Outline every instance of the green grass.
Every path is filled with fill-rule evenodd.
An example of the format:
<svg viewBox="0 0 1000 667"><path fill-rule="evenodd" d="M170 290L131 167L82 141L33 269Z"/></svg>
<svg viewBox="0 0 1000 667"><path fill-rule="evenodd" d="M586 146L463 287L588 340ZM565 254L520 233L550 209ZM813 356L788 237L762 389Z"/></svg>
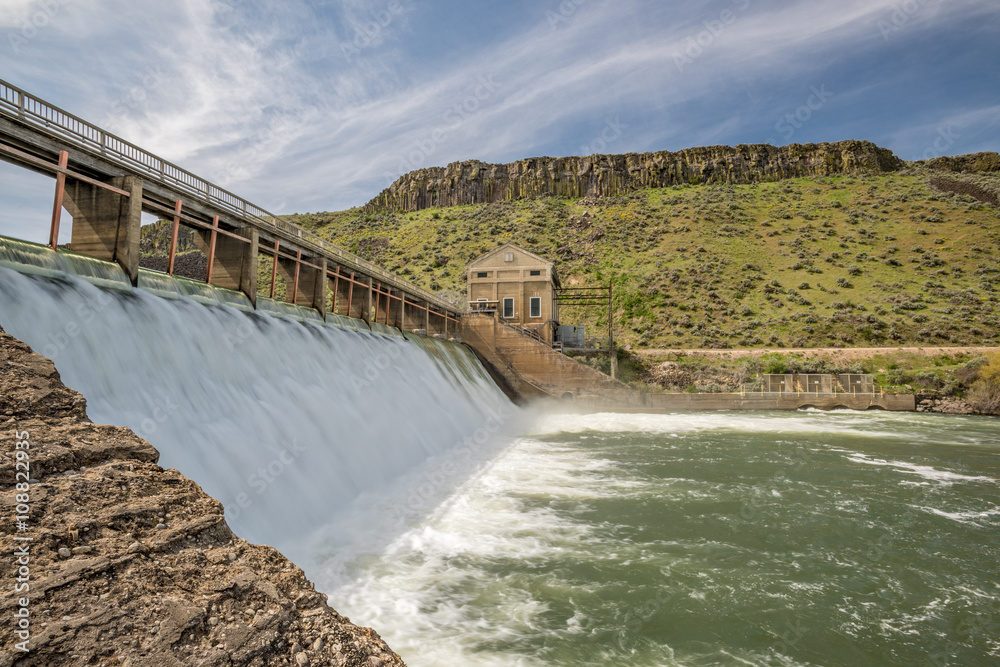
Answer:
<svg viewBox="0 0 1000 667"><path fill-rule="evenodd" d="M736 186L685 186L641 191L622 197L586 201L549 197L515 202L424 210L406 214L365 214L358 210L290 216L295 222L433 291L464 290L466 263L508 240L555 261L564 286L614 284L616 337L621 344L645 347L788 347L997 344L1000 338L996 285L1000 277L1000 216L997 209L964 195L935 192L927 181L939 173L913 167L905 172L875 177L820 177ZM606 312L563 309L561 320L606 328ZM976 175L979 184L1000 191L1000 175Z"/></svg>

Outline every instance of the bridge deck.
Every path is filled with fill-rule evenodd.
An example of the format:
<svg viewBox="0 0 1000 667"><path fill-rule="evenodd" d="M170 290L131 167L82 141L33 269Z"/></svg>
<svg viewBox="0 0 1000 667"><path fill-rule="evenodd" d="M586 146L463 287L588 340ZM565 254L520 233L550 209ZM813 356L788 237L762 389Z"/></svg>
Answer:
<svg viewBox="0 0 1000 667"><path fill-rule="evenodd" d="M199 229L249 244L247 230L255 230L259 240L259 252L276 258L295 266L294 275L298 277L300 268L324 269L331 281L346 280L354 285L371 278L372 295L385 294L387 303L394 299L403 307L413 306L452 322L458 322L460 308L409 282L194 174L0 79L0 159L38 172L95 186L126 199L131 194L126 188L115 186L113 180L129 176L141 179L141 209L161 217L174 218L177 224ZM62 153L67 153L66 165L59 162Z"/></svg>

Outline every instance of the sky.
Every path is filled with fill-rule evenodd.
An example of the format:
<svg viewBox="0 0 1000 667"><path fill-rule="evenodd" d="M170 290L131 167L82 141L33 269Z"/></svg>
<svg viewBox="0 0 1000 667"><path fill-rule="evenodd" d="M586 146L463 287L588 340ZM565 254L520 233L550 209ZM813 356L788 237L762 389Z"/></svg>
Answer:
<svg viewBox="0 0 1000 667"><path fill-rule="evenodd" d="M868 139L908 160L1000 149L1000 6L996 0L477 0L1 0L0 5L0 78L102 127L277 214L340 210L362 205L407 171L470 159L502 163L530 157L675 150L702 145L753 143L785 144ZM52 203L53 180L0 162L0 234L45 242Z"/></svg>

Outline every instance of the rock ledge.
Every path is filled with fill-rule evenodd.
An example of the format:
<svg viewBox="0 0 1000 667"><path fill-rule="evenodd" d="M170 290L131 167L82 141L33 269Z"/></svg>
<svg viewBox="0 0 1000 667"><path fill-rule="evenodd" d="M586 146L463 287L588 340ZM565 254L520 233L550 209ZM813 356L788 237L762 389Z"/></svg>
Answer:
<svg viewBox="0 0 1000 667"><path fill-rule="evenodd" d="M12 623L7 622L0 641L0 665L117 665L125 667L284 665L390 666L404 663L373 630L354 625L331 608L299 569L272 547L253 545L235 536L225 522L222 505L177 471L156 466L159 452L128 429L94 424L86 417L84 397L63 385L52 363L0 329L0 525L0 540L4 541L2 614L10 620L22 596L13 592L18 565L10 550L23 544L13 537L30 536L30 637L27 654L17 649ZM31 475L28 531L20 531L15 523L15 445L28 432Z"/></svg>

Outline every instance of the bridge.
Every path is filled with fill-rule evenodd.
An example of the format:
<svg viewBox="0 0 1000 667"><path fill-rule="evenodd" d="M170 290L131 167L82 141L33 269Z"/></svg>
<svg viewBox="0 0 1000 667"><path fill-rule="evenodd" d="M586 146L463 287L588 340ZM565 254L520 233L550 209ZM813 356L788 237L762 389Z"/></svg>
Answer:
<svg viewBox="0 0 1000 667"><path fill-rule="evenodd" d="M255 307L260 287L274 299L279 274L285 282L285 301L317 310L321 316L332 313L407 330L448 337L457 335L462 313L457 306L184 169L0 79L0 159L56 179L49 239L49 246L56 252L64 209L72 216L71 251L96 258L117 262L136 286L139 280L141 214L145 212L173 221L166 273L173 275L180 226L194 230L195 243L208 259L206 283L243 292ZM262 258L270 257L270 285L258 286L258 265Z"/></svg>

